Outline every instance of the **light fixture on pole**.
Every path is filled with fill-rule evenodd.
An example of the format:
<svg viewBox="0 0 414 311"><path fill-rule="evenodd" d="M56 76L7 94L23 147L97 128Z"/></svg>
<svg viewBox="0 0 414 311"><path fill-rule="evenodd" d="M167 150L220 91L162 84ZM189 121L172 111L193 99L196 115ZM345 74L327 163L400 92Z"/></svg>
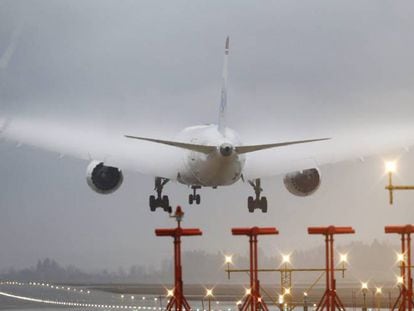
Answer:
<svg viewBox="0 0 414 311"><path fill-rule="evenodd" d="M388 175L388 184L385 188L389 193L389 202L392 206L394 199L394 191L397 190L414 190L414 186L412 185L394 185L393 182L393 174L397 172L397 165L395 161L388 161L386 162L385 163L385 170Z"/></svg>
<svg viewBox="0 0 414 311"><path fill-rule="evenodd" d="M211 311L211 299L214 297L213 293L213 289L206 289L206 293L205 297L207 297L208 301L208 311Z"/></svg>
<svg viewBox="0 0 414 311"><path fill-rule="evenodd" d="M367 304L366 297L368 289L368 283L366 282L361 282L361 288L363 296L363 306L362 311L367 311Z"/></svg>
<svg viewBox="0 0 414 311"><path fill-rule="evenodd" d="M225 255L225 263L227 266L227 270L228 278L230 281L230 264L232 264L232 255Z"/></svg>
<svg viewBox="0 0 414 311"><path fill-rule="evenodd" d="M341 253L340 256L340 262L342 270L342 278L344 278L345 274L346 265L348 262L348 254L346 253Z"/></svg>

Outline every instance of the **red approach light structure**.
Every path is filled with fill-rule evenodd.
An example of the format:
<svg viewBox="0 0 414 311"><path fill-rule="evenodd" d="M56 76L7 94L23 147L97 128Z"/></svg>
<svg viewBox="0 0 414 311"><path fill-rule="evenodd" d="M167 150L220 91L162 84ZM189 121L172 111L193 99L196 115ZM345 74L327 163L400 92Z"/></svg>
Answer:
<svg viewBox="0 0 414 311"><path fill-rule="evenodd" d="M156 236L169 236L173 237L174 241L174 265L175 269L174 276L174 284L173 294L168 303L166 307L166 311L172 311L170 310L180 311L184 310L186 311L190 311L191 308L184 295L183 290L182 268L181 261L181 236L201 236L202 234L201 230L197 228L186 228L188 229L181 228L180 224L182 220L184 214L180 206L178 206L174 216L177 222L177 227L169 229L156 229L155 232Z"/></svg>
<svg viewBox="0 0 414 311"><path fill-rule="evenodd" d="M241 311L245 311L249 309L249 306L251 311L262 310L268 311L267 305L262 298L260 294L260 285L258 277L258 255L257 251L258 235L275 235L279 233L277 229L273 227L254 227L250 228L232 228L232 235L245 235L249 237L250 251L250 292L246 296L239 310Z"/></svg>
<svg viewBox="0 0 414 311"><path fill-rule="evenodd" d="M402 281L400 293L397 299L392 308L392 310L407 310L411 311L413 308L413 288L411 270L411 233L414 233L414 225L407 225L403 226L385 226L385 233L393 233L401 235L401 254L405 257L401 262L401 267L400 265Z"/></svg>
<svg viewBox="0 0 414 311"><path fill-rule="evenodd" d="M333 311L336 309L341 310L345 310L344 306L336 292L335 268L334 259L334 234L354 234L355 232L352 227L340 227L331 226L327 227L308 227L308 234L320 234L325 236L326 252L326 288L325 292L318 305L315 311L319 311L325 309L328 311Z"/></svg>

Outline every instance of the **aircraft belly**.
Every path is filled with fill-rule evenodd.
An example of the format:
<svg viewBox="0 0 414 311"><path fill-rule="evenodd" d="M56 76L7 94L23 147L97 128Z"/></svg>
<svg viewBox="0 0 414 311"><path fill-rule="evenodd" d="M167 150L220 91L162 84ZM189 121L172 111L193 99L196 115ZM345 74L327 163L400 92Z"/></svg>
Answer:
<svg viewBox="0 0 414 311"><path fill-rule="evenodd" d="M179 181L185 184L192 185L197 185L209 187L221 186L226 185L230 185L236 182L240 179L242 170L242 164L237 157L231 157L227 158L219 156L207 156L191 153L187 161L186 169L180 172Z"/></svg>

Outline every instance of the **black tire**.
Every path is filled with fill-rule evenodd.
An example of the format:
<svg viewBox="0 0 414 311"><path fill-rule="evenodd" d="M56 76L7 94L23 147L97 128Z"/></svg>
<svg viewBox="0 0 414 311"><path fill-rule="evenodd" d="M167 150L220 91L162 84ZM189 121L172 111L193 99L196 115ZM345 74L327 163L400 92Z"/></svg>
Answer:
<svg viewBox="0 0 414 311"><path fill-rule="evenodd" d="M248 199L248 211L251 213L253 213L255 208L254 204L254 200L253 197L249 196Z"/></svg>
<svg viewBox="0 0 414 311"><path fill-rule="evenodd" d="M195 200L197 205L199 205L201 201L201 199L200 195L196 195Z"/></svg>
<svg viewBox="0 0 414 311"><path fill-rule="evenodd" d="M189 196L189 204L192 205L194 201L194 197L191 193Z"/></svg>
<svg viewBox="0 0 414 311"><path fill-rule="evenodd" d="M162 198L162 202L164 206L165 207L169 207L169 197L166 195L165 194Z"/></svg>
<svg viewBox="0 0 414 311"><path fill-rule="evenodd" d="M156 206L155 197L156 196L152 195L149 198L149 203L150 209L153 213L156 209Z"/></svg>
<svg viewBox="0 0 414 311"><path fill-rule="evenodd" d="M266 197L262 197L260 201L260 207L263 213L267 213L267 199Z"/></svg>

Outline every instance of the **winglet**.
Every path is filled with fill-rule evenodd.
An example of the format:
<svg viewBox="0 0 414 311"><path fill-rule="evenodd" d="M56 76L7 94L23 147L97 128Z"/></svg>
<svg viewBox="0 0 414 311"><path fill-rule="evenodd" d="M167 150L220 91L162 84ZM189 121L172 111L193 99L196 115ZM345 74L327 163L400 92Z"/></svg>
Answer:
<svg viewBox="0 0 414 311"><path fill-rule="evenodd" d="M227 36L225 46L225 55L228 55L229 53L229 36Z"/></svg>

